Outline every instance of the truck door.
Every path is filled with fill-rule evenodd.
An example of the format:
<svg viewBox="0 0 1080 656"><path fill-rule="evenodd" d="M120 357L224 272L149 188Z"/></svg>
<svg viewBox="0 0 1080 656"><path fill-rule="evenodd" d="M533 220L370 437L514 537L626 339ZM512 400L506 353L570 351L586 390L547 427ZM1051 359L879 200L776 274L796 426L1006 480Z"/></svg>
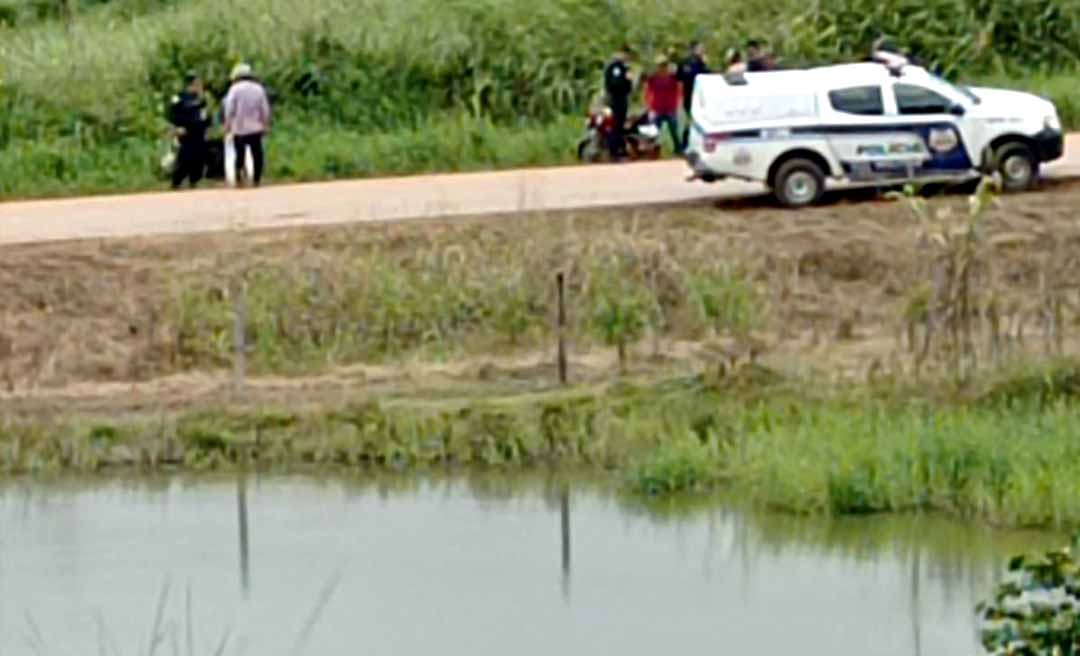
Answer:
<svg viewBox="0 0 1080 656"><path fill-rule="evenodd" d="M890 106L893 99L893 94L885 94L881 85L862 85L833 89L826 96L831 109L823 126L835 158L841 164L845 177L853 181L870 182L907 179L912 176L929 156L926 147L917 135L897 125L894 107Z"/></svg>
<svg viewBox="0 0 1080 656"><path fill-rule="evenodd" d="M970 153L961 119L963 108L942 94L926 86L912 82L896 81L892 85L896 109L895 121L904 125L904 129L917 136L928 152L928 158L921 164L919 175L926 177L962 177L970 172L977 155Z"/></svg>

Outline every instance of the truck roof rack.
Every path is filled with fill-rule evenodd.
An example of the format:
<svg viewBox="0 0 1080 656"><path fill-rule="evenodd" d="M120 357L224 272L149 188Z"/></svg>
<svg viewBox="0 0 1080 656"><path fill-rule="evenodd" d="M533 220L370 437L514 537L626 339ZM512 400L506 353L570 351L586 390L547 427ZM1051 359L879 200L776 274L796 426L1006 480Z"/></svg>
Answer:
<svg viewBox="0 0 1080 656"><path fill-rule="evenodd" d="M901 77L903 68L911 63L909 59L903 55L882 50L874 50L871 55L871 61L885 66L891 75L895 77Z"/></svg>

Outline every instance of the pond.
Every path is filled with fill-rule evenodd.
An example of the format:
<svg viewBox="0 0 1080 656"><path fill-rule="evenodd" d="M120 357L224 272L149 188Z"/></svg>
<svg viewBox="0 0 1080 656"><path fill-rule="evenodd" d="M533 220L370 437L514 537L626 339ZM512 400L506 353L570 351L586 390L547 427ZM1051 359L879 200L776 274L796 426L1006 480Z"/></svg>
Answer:
<svg viewBox="0 0 1080 656"><path fill-rule="evenodd" d="M546 477L485 475L455 477L369 477L322 479L303 477L108 479L74 482L14 481L0 486L0 654L154 654L212 655L227 635L225 654L503 655L714 653L942 656L978 653L973 610L1013 552L1061 545L1062 537L1048 533L999 531L936 518L884 517L836 520L795 518L744 509L731 500L713 499L690 506L647 507L612 492L609 486Z"/></svg>

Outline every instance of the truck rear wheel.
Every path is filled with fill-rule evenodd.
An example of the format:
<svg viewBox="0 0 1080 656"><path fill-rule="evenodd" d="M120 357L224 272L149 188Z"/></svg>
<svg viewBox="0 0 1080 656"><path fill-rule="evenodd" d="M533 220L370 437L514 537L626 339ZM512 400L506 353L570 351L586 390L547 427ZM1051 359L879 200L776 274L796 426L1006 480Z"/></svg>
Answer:
<svg viewBox="0 0 1080 656"><path fill-rule="evenodd" d="M773 183L773 191L777 198L783 205L793 208L802 207L814 204L819 200L824 192L825 182L825 175L819 165L807 159L794 158L783 163L777 171Z"/></svg>
<svg viewBox="0 0 1080 656"><path fill-rule="evenodd" d="M1004 144L995 154L997 170L1001 177L1003 190L1007 192L1016 192L1029 190L1034 186L1038 176L1038 162L1033 152L1027 145L1017 142Z"/></svg>

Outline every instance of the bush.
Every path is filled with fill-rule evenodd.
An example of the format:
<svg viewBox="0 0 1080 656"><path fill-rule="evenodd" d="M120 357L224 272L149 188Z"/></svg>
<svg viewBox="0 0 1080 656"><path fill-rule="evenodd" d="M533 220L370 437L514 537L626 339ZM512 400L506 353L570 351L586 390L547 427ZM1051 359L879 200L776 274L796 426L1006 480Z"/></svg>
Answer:
<svg viewBox="0 0 1080 656"><path fill-rule="evenodd" d="M1008 567L1008 577L996 586L991 599L978 605L976 610L983 623L980 632L981 643L987 651L996 656L1061 656L1078 653L1080 649L1080 563L1076 562L1070 547L1036 556L1019 556L1012 559ZM1074 540L1074 548L1080 543Z"/></svg>

